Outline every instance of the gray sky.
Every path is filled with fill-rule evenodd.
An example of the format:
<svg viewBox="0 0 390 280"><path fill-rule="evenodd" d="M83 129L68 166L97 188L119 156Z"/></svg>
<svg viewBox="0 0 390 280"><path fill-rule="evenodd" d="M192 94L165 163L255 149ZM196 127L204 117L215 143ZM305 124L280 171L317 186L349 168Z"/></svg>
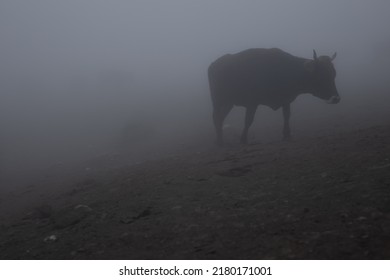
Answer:
<svg viewBox="0 0 390 280"><path fill-rule="evenodd" d="M233 52L252 47L279 47L303 56L311 56L311 51L314 47L320 52L329 52L338 51L343 57L349 57L348 52L361 54L364 49L369 56L369 48L377 42L388 39L388 34L390 3L384 0L366 1L359 0L319 1L306 0L288 1L269 0L259 1L241 1L221 0L203 1L169 0L165 1L85 0L56 1L50 0L21 1L17 0L3 0L0 5L1 73L4 78L45 79L45 82L59 82L80 75L99 75L93 72L126 69L139 79L176 79L188 71L193 74L204 69L213 58L226 52Z"/></svg>

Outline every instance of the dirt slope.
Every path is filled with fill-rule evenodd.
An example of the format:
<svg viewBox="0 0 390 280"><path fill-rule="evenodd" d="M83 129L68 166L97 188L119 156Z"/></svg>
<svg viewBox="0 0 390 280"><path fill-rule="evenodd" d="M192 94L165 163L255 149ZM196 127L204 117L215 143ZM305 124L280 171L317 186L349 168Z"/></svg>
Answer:
<svg viewBox="0 0 390 280"><path fill-rule="evenodd" d="M0 234L0 259L390 259L390 126L381 126L327 137L305 139L289 143L252 144L246 147L230 147L146 162L138 165L110 168L114 159L104 157L95 163L97 171L79 176L76 183L56 178L61 188L54 184L48 193L48 186L33 185L22 192L2 197L0 210L3 216Z"/></svg>

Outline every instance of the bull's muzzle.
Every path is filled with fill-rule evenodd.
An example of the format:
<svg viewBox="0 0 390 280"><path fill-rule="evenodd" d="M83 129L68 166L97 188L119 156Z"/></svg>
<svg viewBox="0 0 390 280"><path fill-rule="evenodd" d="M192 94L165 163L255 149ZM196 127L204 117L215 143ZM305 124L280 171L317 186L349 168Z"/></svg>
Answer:
<svg viewBox="0 0 390 280"><path fill-rule="evenodd" d="M326 102L330 104L335 104L339 103L341 98L339 97L341 96L336 95L334 96L333 96Z"/></svg>

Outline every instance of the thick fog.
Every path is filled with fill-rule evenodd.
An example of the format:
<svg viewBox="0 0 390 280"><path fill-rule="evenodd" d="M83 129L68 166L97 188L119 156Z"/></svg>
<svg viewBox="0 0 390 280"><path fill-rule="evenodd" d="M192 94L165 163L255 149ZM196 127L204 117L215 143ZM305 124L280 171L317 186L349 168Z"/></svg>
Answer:
<svg viewBox="0 0 390 280"><path fill-rule="evenodd" d="M330 55L337 51L338 55L334 62L337 72L336 82L342 99L340 104L331 106L309 95L300 96L292 107L292 132L298 137L327 134L377 124L387 118L389 51L390 1L339 0L325 1L301 0L288 1L272 0L212 0L168 0L164 1L88 0L55 1L51 0L1 0L0 5L0 170L2 177L22 176L58 164L64 164L108 154L126 154L136 161L165 155L182 149L196 151L212 146L215 138L211 118L211 107L206 70L210 63L221 55L257 47L277 47L297 56L311 58L313 48L320 55ZM251 133L252 140L278 142L281 138L282 114L260 105ZM237 141L243 122L243 110L237 109L225 120L229 126L226 133L232 142Z"/></svg>

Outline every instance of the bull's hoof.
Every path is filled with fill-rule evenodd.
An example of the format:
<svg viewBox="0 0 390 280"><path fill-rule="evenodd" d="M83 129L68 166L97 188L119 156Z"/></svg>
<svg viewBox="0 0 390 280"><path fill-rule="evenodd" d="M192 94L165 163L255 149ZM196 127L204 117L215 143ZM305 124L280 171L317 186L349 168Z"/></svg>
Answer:
<svg viewBox="0 0 390 280"><path fill-rule="evenodd" d="M240 140L240 144L243 145L247 145L248 143L247 139L245 139L241 138Z"/></svg>
<svg viewBox="0 0 390 280"><path fill-rule="evenodd" d="M282 140L285 142L292 142L293 140L292 136L290 135L286 136L284 136Z"/></svg>

